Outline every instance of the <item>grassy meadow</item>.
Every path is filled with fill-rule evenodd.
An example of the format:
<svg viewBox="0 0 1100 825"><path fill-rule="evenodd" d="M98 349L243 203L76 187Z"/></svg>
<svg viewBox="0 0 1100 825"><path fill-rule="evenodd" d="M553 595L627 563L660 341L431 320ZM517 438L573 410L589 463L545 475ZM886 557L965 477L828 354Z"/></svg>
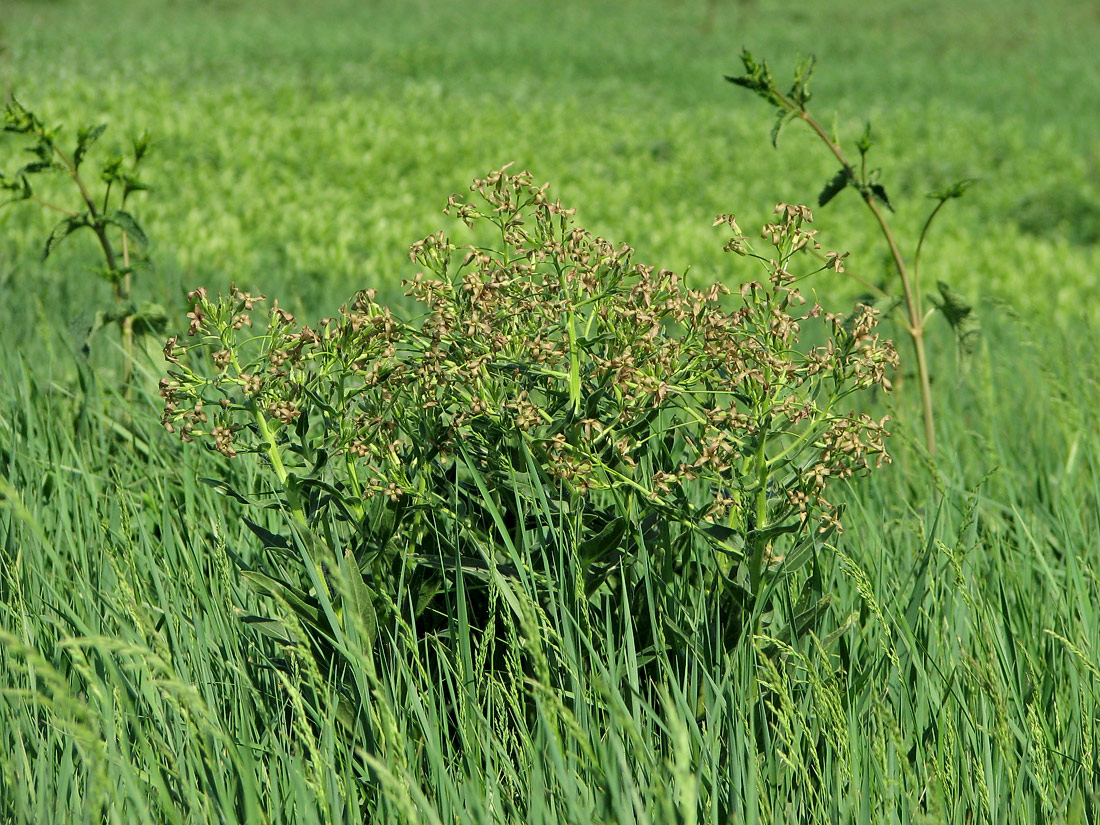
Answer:
<svg viewBox="0 0 1100 825"><path fill-rule="evenodd" d="M125 356L113 327L87 338L111 287L90 273L98 259L91 233L78 233L41 260L55 217L30 202L0 206L0 823L729 823L1094 822L1100 819L1100 299L1100 143L1095 136L1100 13L1085 2L974 2L745 2L437 0L245 4L236 0L5 0L0 9L0 85L49 124L108 123L100 145L120 149L129 135L147 129L154 140L132 208L148 234L151 267L134 273L133 297L168 309L168 329L136 350L130 388L119 388ZM811 108L849 151L870 119L876 143L870 155L897 209L890 219L909 257L932 203L924 194L966 177L979 182L943 210L921 254L923 292L943 280L973 304L983 330L972 355L959 355L948 323L933 316L928 330L939 452L925 451L911 345L899 325L883 322L902 359L897 391L858 402L890 420L892 464L836 488L845 524L754 618L771 628L705 654L643 651L642 617L580 611L573 596L581 562L569 555L558 576L522 576L546 563L532 530L499 528L532 601L514 617L490 586L496 625L473 633L465 619L485 590L455 561L453 609L430 639L402 625L365 643L362 627L334 633L328 668L283 638L298 631L291 601L250 585L240 571L274 565L286 522L264 462L185 445L161 428L162 338L185 332L190 289L260 291L305 320L332 316L360 288L404 309L410 243L457 222L441 213L449 195L509 161L529 170L593 232L635 248L638 260L684 273L693 287L761 278L754 262L726 254L713 216L733 212L747 231L768 221L777 201L813 204L837 163L801 124L790 124L772 149L767 105L721 78L739 72L742 46L765 58L783 83L800 55L818 55ZM852 191L814 213L823 247L851 251L848 268L869 283L899 290L878 228ZM641 572L640 587L688 616L708 613L707 592L675 590L656 565ZM830 311L850 306L865 288L840 274L821 273L802 286ZM0 134L0 172L22 165L14 136ZM44 198L73 201L61 178L43 183ZM799 594L816 593L810 626Z"/></svg>

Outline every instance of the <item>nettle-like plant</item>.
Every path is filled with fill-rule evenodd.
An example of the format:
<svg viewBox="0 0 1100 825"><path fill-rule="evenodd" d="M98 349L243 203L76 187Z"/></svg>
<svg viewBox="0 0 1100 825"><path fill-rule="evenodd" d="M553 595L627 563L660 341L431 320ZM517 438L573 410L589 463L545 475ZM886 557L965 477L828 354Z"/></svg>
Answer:
<svg viewBox="0 0 1100 825"><path fill-rule="evenodd" d="M960 354L972 350L980 326L970 305L946 283L938 282L939 295L932 298L933 309L924 310L920 281L920 256L930 228L943 207L950 201L963 195L975 179L960 180L941 190L930 193L928 197L936 202L923 225L910 264L904 256L884 210L895 211L881 178L880 170L868 167L867 156L873 144L869 122L855 145L860 157L857 165L845 155L838 138L829 135L807 108L812 96L809 86L815 65L814 56L801 61L795 70L792 85L787 92L782 91L765 61L759 61L746 49L741 55L745 75L725 77L731 83L749 89L776 109L776 118L771 134L772 144L776 146L781 129L792 120L800 120L808 126L840 164L840 169L825 185L818 197L819 206L824 207L845 189L854 189L870 211L880 229L902 289L902 296L895 297L865 281L884 301L891 311L898 311L901 325L913 343L920 390L926 445L930 454L935 456L936 448L931 374L925 347L925 328L931 314L938 308L954 330Z"/></svg>
<svg viewBox="0 0 1100 825"><path fill-rule="evenodd" d="M745 283L731 300L721 285L689 290L675 273L632 262L632 250L589 234L527 174L505 168L473 183L474 199L452 196L447 208L469 227L490 229L493 243L460 248L440 231L413 245L410 257L425 269L406 285L425 313L406 321L362 291L335 317L304 327L275 302L257 318L262 297L235 290L218 298L196 289L187 335L169 339L164 354L174 366L162 383L165 428L233 459L256 454L268 465L289 532L281 536L248 520L276 557L275 569L245 571L256 587L282 601L324 657L352 618L373 642L381 627L402 625L440 633L455 619L455 589L484 594L483 610L503 599L519 616L551 583L571 595L581 612L607 610L636 622L653 653L668 649L666 623L686 639L706 627L725 646L736 644L755 626L775 585L812 558L824 538L840 524L829 486L887 461L884 423L847 407L851 395L888 386L896 351L875 333L876 312L862 305L848 318L806 305L797 288L796 257L818 247L808 208L781 204L763 234L772 250L756 255L730 215L717 220L734 233L726 249L761 262L766 279ZM707 597L710 615L684 615L688 591ZM821 345L799 350L799 333L808 325L820 326ZM461 608L471 627L493 621L472 603ZM284 641L295 633L252 618ZM795 611L807 622L815 616L816 599ZM828 268L842 270L843 256L827 252ZM248 491L232 491L241 501L255 501Z"/></svg>
<svg viewBox="0 0 1100 825"><path fill-rule="evenodd" d="M13 98L4 106L1 131L23 138L23 151L30 156L25 163L10 174L0 173L0 190L9 193L9 199L3 203L32 202L62 216L45 241L42 258L46 260L58 244L80 230L88 230L95 237L102 261L93 271L113 288L114 306L97 313L89 337L106 325L117 324L126 358L123 368L123 384L129 384L135 335L161 331L167 319L164 308L152 303L135 306L131 298L132 279L136 268L147 262L144 253L148 243L144 231L129 209L130 196L148 189L140 178L139 169L150 148L150 136L145 134L132 138L129 155L111 154L103 158L100 164L97 187L85 173L84 165L92 149L107 128L105 124L78 128L72 150L65 152L60 143L61 126L49 127L33 112ZM60 176L70 181L77 199L71 206L41 195L36 185L37 179Z"/></svg>

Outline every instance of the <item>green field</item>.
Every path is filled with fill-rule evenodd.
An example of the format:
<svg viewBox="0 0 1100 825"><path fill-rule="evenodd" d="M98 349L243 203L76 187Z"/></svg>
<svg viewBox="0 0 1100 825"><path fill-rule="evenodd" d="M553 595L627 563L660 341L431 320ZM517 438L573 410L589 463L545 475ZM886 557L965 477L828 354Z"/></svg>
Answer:
<svg viewBox="0 0 1100 825"><path fill-rule="evenodd" d="M1100 12L1085 2L866 3L671 2L463 0L244 2L5 0L0 8L0 88L72 138L81 124L108 123L97 149L121 149L129 135L147 129L154 141L132 209L148 234L151 268L134 273L133 299L169 309L167 332L137 348L132 385L119 389L125 356L112 327L85 341L112 289L89 272L99 263L91 232L78 233L41 260L55 216L29 202L0 206L0 822L498 823L1093 822L1100 819L1100 356L1100 143L1096 136ZM466 627L463 575L453 582L459 607L432 644L397 633L355 650L341 636L331 671L269 637L284 632L240 617L292 615L289 605L249 586L240 570L272 564L273 553L243 519L285 532L285 514L223 495L204 478L271 502L272 475L253 455L230 459L170 437L160 425L163 337L185 331L188 290L263 292L305 320L331 316L360 288L404 310L410 243L457 222L441 213L449 195L508 162L529 170L593 232L634 247L638 260L684 273L693 287L761 278L752 262L726 254L713 216L733 212L746 230L767 222L777 201L813 204L837 164L807 130L792 123L772 149L768 106L722 79L739 72L742 47L767 59L783 83L801 55L817 54L813 109L849 152L869 119L877 141L871 155L898 211L890 218L908 256L932 204L924 194L966 177L979 182L942 212L921 255L924 293L944 280L973 305L983 329L973 354L962 358L942 317L928 322L939 453L926 453L911 348L900 326L883 323L902 357L898 392L860 402L877 418L891 414L890 465L838 487L845 525L815 557L813 627L793 631L808 570L777 589L767 626L708 661L664 651L649 660L636 624L573 614L561 581L536 598L545 610L513 619L500 600L496 634ZM823 246L850 251L849 269L871 284L898 290L878 228L853 191L814 213ZM855 280L824 272L805 284L828 309L849 306L865 289ZM17 136L0 134L0 172L23 165ZM706 592L668 597L687 613L707 610ZM71 185L57 177L40 191L68 204ZM668 584L650 570L646 587Z"/></svg>

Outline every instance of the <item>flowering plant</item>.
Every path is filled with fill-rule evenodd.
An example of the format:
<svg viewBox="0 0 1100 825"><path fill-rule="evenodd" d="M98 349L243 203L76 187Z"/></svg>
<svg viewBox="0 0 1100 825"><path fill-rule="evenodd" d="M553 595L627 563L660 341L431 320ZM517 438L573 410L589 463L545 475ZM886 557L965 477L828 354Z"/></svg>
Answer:
<svg viewBox="0 0 1100 825"><path fill-rule="evenodd" d="M359 293L334 317L306 327L273 302L261 333L252 324L263 297L237 290L213 299L202 288L191 293L188 336L169 339L164 353L174 368L162 384L165 426L186 441L200 441L230 459L257 453L273 471L289 523L317 571L350 570L354 587L333 599L352 603L372 636L384 622L406 620L427 629L447 620L447 597L458 576L499 588L533 588L569 569L579 601L631 610L642 569L659 569L685 586L704 588L733 607L724 637L737 639L743 610L754 608L772 582L804 562L824 531L840 528L839 513L826 495L831 484L886 462L885 422L844 408L849 395L888 384L897 354L875 331L877 313L864 305L848 318L808 305L797 287L796 258L819 245L808 208L781 203L763 233L771 254L757 255L731 215L715 221L733 232L726 249L762 263L765 278L743 284L731 300L721 284L697 291L672 272L633 262L632 250L591 235L527 173L504 168L472 183L473 198L451 197L446 209L469 227L490 229L493 243L460 247L440 231L412 245L411 258L424 269L405 285L424 311L417 319L400 319L368 290ZM279 595L322 633L341 611L324 620L325 576L300 574L250 572L263 591ZM823 344L800 350L799 336L807 325L819 326ZM270 547L292 544L254 525ZM825 266L840 271L845 257L829 252Z"/></svg>

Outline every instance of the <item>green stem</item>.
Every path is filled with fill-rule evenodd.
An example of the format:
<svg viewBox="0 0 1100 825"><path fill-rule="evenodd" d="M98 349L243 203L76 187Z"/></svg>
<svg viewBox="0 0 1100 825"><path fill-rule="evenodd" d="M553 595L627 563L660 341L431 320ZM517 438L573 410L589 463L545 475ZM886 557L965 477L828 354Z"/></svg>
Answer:
<svg viewBox="0 0 1100 825"><path fill-rule="evenodd" d="M751 541L750 580L750 589L754 596L759 594L766 543L759 535L767 525L767 501L768 463L765 449L767 440L766 427L761 428L759 445L756 454L756 490L754 495L755 523L753 531L754 535Z"/></svg>
<svg viewBox="0 0 1100 825"><path fill-rule="evenodd" d="M346 455L346 466L349 482L356 502L351 508L353 514L357 519L362 520L364 509L361 503L363 496L363 490L358 475L354 460L350 455Z"/></svg>
<svg viewBox="0 0 1100 825"><path fill-rule="evenodd" d="M889 248L894 265L902 284L908 319L903 325L912 340L915 352L920 383L922 411L926 443L930 455L934 457L936 452L934 417L928 361L924 343L924 318L921 309L921 301L915 278L911 277L893 233L883 213L874 200L874 195L864 188L861 192L863 200L874 217ZM784 96L776 92L782 105L806 123L815 133L840 163L852 180L857 180L855 172L839 146L829 136L809 113Z"/></svg>
<svg viewBox="0 0 1100 825"><path fill-rule="evenodd" d="M70 177L78 188L79 192L89 211L90 225L98 240L106 260L108 268L113 272L118 270L115 253L106 234L106 227L100 219L102 214L99 210L72 160L46 135L41 132L36 132L37 137L47 140L55 153L65 167ZM114 289L116 300L125 300L116 282Z"/></svg>
<svg viewBox="0 0 1100 825"><path fill-rule="evenodd" d="M287 494L288 503L295 521L306 533L310 533L310 528L296 491L288 490L289 474L282 460L281 453L270 425L255 398L251 398L248 403L257 427L264 442L264 452L270 463L280 485ZM222 345L231 352L231 364L238 377L242 372L236 353L223 336Z"/></svg>
<svg viewBox="0 0 1100 825"><path fill-rule="evenodd" d="M30 200L39 204L45 208L62 214L70 218L80 218L80 213L69 210L44 200L36 195L31 195Z"/></svg>
<svg viewBox="0 0 1100 825"><path fill-rule="evenodd" d="M923 227L919 237L914 256L913 271L913 278L915 286L919 295L919 265L921 252L928 232L939 211L944 207L947 202L947 198L943 198L939 202L929 215Z"/></svg>

